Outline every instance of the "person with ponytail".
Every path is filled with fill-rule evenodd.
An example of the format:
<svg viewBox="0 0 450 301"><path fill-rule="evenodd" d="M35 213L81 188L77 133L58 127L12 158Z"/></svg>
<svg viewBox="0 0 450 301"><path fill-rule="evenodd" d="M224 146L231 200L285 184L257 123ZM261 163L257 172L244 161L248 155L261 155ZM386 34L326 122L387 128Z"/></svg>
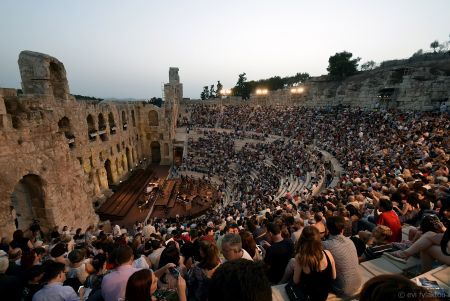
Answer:
<svg viewBox="0 0 450 301"><path fill-rule="evenodd" d="M210 280L216 270L220 265L219 250L215 244L207 240L201 240L199 243L199 247L200 261L191 268L188 274L187 283L190 300L201 301L207 300L209 289Z"/></svg>

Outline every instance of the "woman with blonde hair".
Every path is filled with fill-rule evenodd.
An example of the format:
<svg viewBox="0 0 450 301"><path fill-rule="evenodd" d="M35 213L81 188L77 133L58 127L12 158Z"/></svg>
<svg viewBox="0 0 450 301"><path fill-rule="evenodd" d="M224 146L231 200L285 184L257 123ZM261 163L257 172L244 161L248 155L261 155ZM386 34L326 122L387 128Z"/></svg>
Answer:
<svg viewBox="0 0 450 301"><path fill-rule="evenodd" d="M336 271L334 259L331 253L327 250L323 250L320 233L316 227L308 226L304 228L295 248L295 261L293 281L295 287L301 291L312 300L322 301L327 299L328 295L332 287L332 282L336 277Z"/></svg>

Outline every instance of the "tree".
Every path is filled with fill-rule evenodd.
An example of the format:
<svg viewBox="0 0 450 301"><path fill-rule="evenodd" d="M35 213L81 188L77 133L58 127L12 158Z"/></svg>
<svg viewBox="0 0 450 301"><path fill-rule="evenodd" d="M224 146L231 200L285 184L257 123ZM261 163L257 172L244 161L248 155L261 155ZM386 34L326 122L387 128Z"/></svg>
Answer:
<svg viewBox="0 0 450 301"><path fill-rule="evenodd" d="M361 65L361 70L364 71L373 70L375 68L376 64L373 60L371 60L366 62Z"/></svg>
<svg viewBox="0 0 450 301"><path fill-rule="evenodd" d="M341 79L356 73L357 71L358 63L360 60L360 58L352 59L352 53L346 51L342 51L344 52L337 53L333 56L330 56L329 61L329 65L327 69L329 75Z"/></svg>
<svg viewBox="0 0 450 301"><path fill-rule="evenodd" d="M203 88L203 92L201 94L201 99L204 100L208 99L209 97L209 91L208 86L204 86Z"/></svg>
<svg viewBox="0 0 450 301"><path fill-rule="evenodd" d="M209 98L215 98L216 96L216 91L214 91L214 85L211 85L210 87L209 94Z"/></svg>
<svg viewBox="0 0 450 301"><path fill-rule="evenodd" d="M412 56L413 57L418 57L422 55L423 55L423 50L421 49L417 50Z"/></svg>
<svg viewBox="0 0 450 301"><path fill-rule="evenodd" d="M223 85L219 82L221 81L218 81L216 87L216 97L220 97L220 94L223 88Z"/></svg>
<svg viewBox="0 0 450 301"><path fill-rule="evenodd" d="M439 46L439 42L440 41L437 40L433 41L430 45L431 49L432 48L434 52L435 54L436 52L436 48L440 47Z"/></svg>
<svg viewBox="0 0 450 301"><path fill-rule="evenodd" d="M246 74L245 72L241 74L240 74L237 82L236 85L233 90L235 96L241 96L242 99L245 100L250 98L250 94L251 88L250 90L250 85L247 81Z"/></svg>

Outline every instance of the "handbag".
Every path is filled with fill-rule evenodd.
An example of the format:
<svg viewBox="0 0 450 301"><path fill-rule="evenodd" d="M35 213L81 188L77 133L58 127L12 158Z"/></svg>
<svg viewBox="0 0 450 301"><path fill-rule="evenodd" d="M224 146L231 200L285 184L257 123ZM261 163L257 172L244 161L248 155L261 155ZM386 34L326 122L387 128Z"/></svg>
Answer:
<svg viewBox="0 0 450 301"><path fill-rule="evenodd" d="M307 301L311 300L310 297L300 285L296 285L292 280L286 284L285 289L287 294L290 301Z"/></svg>

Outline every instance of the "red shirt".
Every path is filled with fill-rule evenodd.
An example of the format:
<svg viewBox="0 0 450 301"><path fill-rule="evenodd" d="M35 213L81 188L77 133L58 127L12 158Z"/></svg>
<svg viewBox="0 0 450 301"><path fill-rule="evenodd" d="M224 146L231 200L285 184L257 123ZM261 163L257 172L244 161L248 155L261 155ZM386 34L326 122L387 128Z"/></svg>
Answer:
<svg viewBox="0 0 450 301"><path fill-rule="evenodd" d="M386 212L382 212L379 216L377 222L378 225L384 225L390 228L393 234L391 237L390 242L401 242L402 238L402 229L401 224L399 218L396 213L392 210Z"/></svg>

